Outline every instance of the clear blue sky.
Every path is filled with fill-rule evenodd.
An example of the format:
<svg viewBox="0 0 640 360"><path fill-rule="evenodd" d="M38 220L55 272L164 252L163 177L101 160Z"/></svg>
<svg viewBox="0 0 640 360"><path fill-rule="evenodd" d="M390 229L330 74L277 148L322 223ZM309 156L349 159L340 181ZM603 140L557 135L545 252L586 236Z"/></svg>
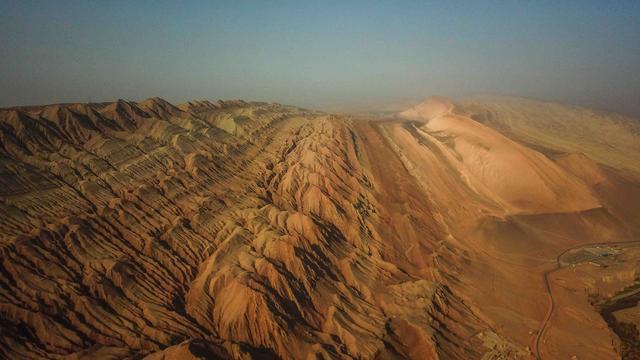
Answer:
<svg viewBox="0 0 640 360"><path fill-rule="evenodd" d="M315 107L422 98L429 95L462 96L477 93L508 93L640 113L640 1L443 1L230 1L226 2L102 1L0 1L0 106L62 102L106 101L121 98L138 100L157 95L174 102L198 98L238 98L273 101Z"/></svg>

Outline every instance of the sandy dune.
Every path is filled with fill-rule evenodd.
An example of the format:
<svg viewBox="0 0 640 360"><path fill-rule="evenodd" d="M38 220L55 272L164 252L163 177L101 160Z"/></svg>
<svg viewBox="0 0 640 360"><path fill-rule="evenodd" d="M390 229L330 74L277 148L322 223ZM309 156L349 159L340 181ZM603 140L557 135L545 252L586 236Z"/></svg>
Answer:
<svg viewBox="0 0 640 360"><path fill-rule="evenodd" d="M601 206L585 184L542 154L517 143L496 131L475 121L469 117L455 113L453 104L445 99L432 98L417 106L402 113L401 116L412 120L425 121L424 125L415 126L415 131L418 141L428 142L440 151L450 167L457 171L455 177L464 179L468 187L488 202L494 203L504 209L504 214L527 213L574 212ZM413 155L421 151L419 148L409 152Z"/></svg>
<svg viewBox="0 0 640 360"><path fill-rule="evenodd" d="M112 103L51 105L0 110L0 250L0 356L4 358L135 358L162 359L217 358L260 359L408 359L617 358L617 335L589 302L597 291L605 300L635 281L640 253L631 250L640 237L640 187L638 141L634 120L591 113L576 136L557 133L559 119L583 120L584 110L528 101L520 113L521 100L507 98L458 103L435 97L387 120L325 114L284 105L241 101L196 101L175 105L157 97L138 102L120 100ZM623 243L612 257L558 257L564 251L583 251L589 243ZM626 135L595 137L600 129L615 129ZM553 118L541 124L533 114L549 110ZM592 261L608 261L602 273L589 268ZM634 306L616 314L633 320Z"/></svg>

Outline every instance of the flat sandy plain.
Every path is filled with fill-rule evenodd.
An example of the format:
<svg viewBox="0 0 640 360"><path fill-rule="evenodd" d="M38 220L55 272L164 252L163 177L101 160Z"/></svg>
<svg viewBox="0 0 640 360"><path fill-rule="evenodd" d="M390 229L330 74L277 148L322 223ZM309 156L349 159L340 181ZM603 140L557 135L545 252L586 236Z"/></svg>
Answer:
<svg viewBox="0 0 640 360"><path fill-rule="evenodd" d="M445 98L431 98L398 114L372 117L317 112L286 105L240 101L195 101L176 106L156 97L140 102L32 106L0 110L0 358L137 359L235 358L240 359L638 359L640 316L640 120L581 108L514 97L478 97L454 103Z"/></svg>

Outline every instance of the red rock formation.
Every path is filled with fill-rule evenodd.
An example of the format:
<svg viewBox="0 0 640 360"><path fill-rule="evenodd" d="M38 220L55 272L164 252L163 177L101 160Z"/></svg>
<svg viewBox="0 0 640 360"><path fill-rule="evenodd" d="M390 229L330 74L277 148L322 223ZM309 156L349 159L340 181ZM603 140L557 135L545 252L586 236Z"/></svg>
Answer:
<svg viewBox="0 0 640 360"><path fill-rule="evenodd" d="M502 254L538 249L537 256L551 259L564 244L543 242L538 217L548 216L558 236L593 233L610 238L632 235L636 225L625 216L634 206L615 196L637 185L635 175L623 175L580 155L550 158L497 128L478 122L461 108L443 100L432 101L404 114L416 121L370 121L319 113L282 105L239 101L197 101L175 106L157 97L137 103L120 100L111 104L50 105L39 108L1 110L0 115L0 245L0 354L6 358L141 358L380 358L481 358L485 356L534 356L519 324L535 324L543 319L546 294L535 270L523 275L491 258L500 255L506 261L528 262ZM483 272L503 271L500 281L529 295L526 299L493 289ZM526 309L517 317L502 315L491 307L491 300L510 311ZM626 224L628 231L604 231L612 224ZM517 282L532 281L529 293Z"/></svg>

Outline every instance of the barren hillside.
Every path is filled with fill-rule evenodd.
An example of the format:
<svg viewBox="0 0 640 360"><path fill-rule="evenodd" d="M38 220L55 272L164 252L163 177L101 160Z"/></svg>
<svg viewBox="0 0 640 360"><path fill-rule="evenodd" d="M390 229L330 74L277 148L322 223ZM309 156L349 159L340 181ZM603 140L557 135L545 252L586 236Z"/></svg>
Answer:
<svg viewBox="0 0 640 360"><path fill-rule="evenodd" d="M394 117L383 120L321 113L284 105L239 101L194 101L178 105L154 97L141 102L48 105L0 110L0 286L0 358L121 358L180 359L186 358L289 359L466 359L558 358L599 359L620 357L632 342L619 333L623 322L640 329L640 309L635 298L640 266L640 138L636 120L553 104L510 98L481 99L455 104L444 98L432 98Z"/></svg>

